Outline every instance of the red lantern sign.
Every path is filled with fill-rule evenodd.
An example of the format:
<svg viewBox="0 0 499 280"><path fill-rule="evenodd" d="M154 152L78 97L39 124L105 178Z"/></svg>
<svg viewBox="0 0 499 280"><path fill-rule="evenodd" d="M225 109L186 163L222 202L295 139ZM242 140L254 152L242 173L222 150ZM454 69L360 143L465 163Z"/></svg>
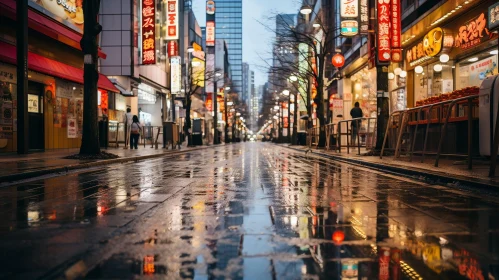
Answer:
<svg viewBox="0 0 499 280"><path fill-rule="evenodd" d="M339 54L335 54L332 58L332 62L333 66L337 67L338 68L343 67L345 63L345 59L344 56L338 53Z"/></svg>
<svg viewBox="0 0 499 280"><path fill-rule="evenodd" d="M333 233L332 238L335 243L339 244L344 241L344 238L345 236L343 232L344 231L338 230Z"/></svg>

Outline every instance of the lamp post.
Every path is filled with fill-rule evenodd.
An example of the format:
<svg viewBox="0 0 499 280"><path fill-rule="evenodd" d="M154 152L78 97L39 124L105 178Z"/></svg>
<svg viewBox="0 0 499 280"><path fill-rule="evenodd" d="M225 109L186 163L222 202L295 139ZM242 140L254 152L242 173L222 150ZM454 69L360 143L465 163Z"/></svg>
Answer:
<svg viewBox="0 0 499 280"><path fill-rule="evenodd" d="M213 105L214 113L213 117L214 127L214 144L220 144L219 138L218 123L218 87L217 85L218 79L221 75L222 74L217 72L216 74L215 72L214 87L214 94L213 101L214 107Z"/></svg>
<svg viewBox="0 0 499 280"><path fill-rule="evenodd" d="M291 144L293 145L297 145L297 126L298 118L297 120L298 104L298 95L301 93L297 92L296 92L294 96L294 101L293 99L294 104L293 121L293 134ZM294 85L296 85L297 80L298 82L298 77L294 75L291 75L289 79ZM294 88L298 88L295 86L294 86Z"/></svg>
<svg viewBox="0 0 499 280"><path fill-rule="evenodd" d="M224 94L224 110L225 120L224 133L225 137L223 138L225 139L225 143L229 143L231 141L228 141L228 110L227 95L231 88L228 85L225 89Z"/></svg>
<svg viewBox="0 0 499 280"><path fill-rule="evenodd" d="M287 126L287 133L286 142L290 143L291 135L290 120L291 98L290 91L286 89L286 90L283 91L282 94L287 97L288 102L287 111L287 117L288 121Z"/></svg>

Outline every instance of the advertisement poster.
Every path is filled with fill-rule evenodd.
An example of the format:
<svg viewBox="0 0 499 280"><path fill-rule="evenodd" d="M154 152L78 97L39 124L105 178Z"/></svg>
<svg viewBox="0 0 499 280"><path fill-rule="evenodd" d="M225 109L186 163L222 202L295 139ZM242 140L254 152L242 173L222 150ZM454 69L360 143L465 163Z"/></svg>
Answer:
<svg viewBox="0 0 499 280"><path fill-rule="evenodd" d="M82 135L83 119L83 99L79 98L81 99L75 99L76 108L75 106L77 125L78 135L80 136Z"/></svg>
<svg viewBox="0 0 499 280"><path fill-rule="evenodd" d="M28 112L33 113L39 113L39 99L38 95L28 94Z"/></svg>
<svg viewBox="0 0 499 280"><path fill-rule="evenodd" d="M53 113L53 124L55 128L61 128L62 126L62 98L58 97L57 97L55 101Z"/></svg>
<svg viewBox="0 0 499 280"><path fill-rule="evenodd" d="M77 138L78 136L78 129L77 122L76 118L72 117L67 119L68 126L67 133L67 138Z"/></svg>
<svg viewBox="0 0 499 280"><path fill-rule="evenodd" d="M457 88L462 88L472 86L480 86L483 80L487 77L492 76L498 73L497 56L494 55L490 57L476 62L468 65L460 66L458 76L460 77L458 80L460 84Z"/></svg>
<svg viewBox="0 0 499 280"><path fill-rule="evenodd" d="M83 12L83 0L40 0L29 0L29 6L62 23L76 31L83 34L83 25L84 21Z"/></svg>
<svg viewBox="0 0 499 280"><path fill-rule="evenodd" d="M73 93L76 88L74 84L58 79L57 80L56 93L56 97L61 98L73 98Z"/></svg>
<svg viewBox="0 0 499 280"><path fill-rule="evenodd" d="M67 98L62 98L61 107L61 127L66 129L67 125L68 109L69 101Z"/></svg>
<svg viewBox="0 0 499 280"><path fill-rule="evenodd" d="M15 84L3 82L0 82L0 139L12 139L13 137L14 125L13 127L14 121L15 107L14 97L16 88Z"/></svg>

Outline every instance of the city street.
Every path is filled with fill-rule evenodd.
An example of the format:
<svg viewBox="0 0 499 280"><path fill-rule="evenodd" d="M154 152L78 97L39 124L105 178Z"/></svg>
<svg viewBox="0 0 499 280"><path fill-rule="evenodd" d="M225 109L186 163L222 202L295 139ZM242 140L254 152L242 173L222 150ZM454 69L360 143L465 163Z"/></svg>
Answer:
<svg viewBox="0 0 499 280"><path fill-rule="evenodd" d="M317 157L272 144L258 143L241 143L221 146L132 163L116 164L81 171L71 174L0 188L0 279L70 278L109 279L128 279L153 275L165 279L461 279L499 279L499 192L479 190L464 186L432 184Z"/></svg>

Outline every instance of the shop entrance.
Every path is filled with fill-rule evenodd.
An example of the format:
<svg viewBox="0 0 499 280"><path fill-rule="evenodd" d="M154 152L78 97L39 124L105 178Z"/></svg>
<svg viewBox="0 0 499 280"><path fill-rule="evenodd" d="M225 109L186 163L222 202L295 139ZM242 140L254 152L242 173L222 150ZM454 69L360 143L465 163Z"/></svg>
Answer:
<svg viewBox="0 0 499 280"><path fill-rule="evenodd" d="M43 97L44 85L40 83L29 81L28 86L28 117L29 129L28 127L29 149L32 150L44 150L44 127L43 104Z"/></svg>

